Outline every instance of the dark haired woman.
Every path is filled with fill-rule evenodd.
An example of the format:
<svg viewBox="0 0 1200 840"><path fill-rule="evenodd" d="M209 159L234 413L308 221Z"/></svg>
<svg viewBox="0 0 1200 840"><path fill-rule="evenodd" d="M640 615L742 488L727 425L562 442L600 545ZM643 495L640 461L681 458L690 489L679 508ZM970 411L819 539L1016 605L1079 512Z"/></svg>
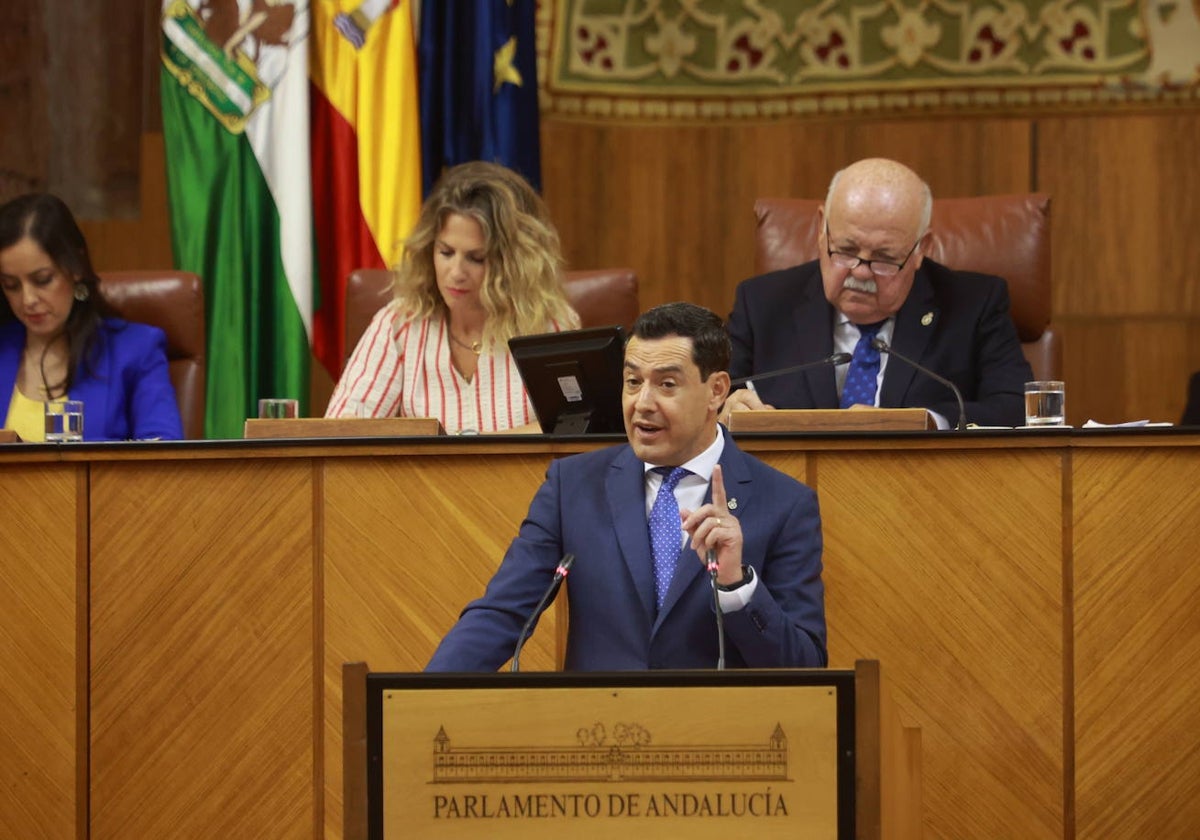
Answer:
<svg viewBox="0 0 1200 840"><path fill-rule="evenodd" d="M84 401L84 440L181 439L182 427L174 390L168 375L164 333L155 327L127 322L112 316L99 294L99 279L91 265L86 242L69 209L59 198L46 194L29 194L0 205L0 392L0 406L5 406L4 427L16 430L23 440L43 441L45 403L70 399Z"/></svg>

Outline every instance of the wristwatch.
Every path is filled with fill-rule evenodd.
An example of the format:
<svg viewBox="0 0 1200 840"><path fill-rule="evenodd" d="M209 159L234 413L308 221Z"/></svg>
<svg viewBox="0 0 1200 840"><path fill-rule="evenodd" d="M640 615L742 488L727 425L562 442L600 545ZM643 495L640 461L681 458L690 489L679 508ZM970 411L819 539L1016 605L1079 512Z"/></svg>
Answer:
<svg viewBox="0 0 1200 840"><path fill-rule="evenodd" d="M754 571L752 567L743 563L742 568L742 579L737 583L726 585L718 583L717 586L718 590L726 592L733 591L751 582L754 578Z"/></svg>

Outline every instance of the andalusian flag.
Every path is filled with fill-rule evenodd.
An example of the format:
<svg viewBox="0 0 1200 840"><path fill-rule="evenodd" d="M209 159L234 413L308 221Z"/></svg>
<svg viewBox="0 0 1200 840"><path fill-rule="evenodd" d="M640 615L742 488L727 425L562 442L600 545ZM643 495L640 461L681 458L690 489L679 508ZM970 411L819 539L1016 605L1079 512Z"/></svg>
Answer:
<svg viewBox="0 0 1200 840"><path fill-rule="evenodd" d="M309 387L309 349L313 303L312 203L309 171L308 0L285 3L251 0L163 0L161 90L173 247L177 266L204 277L208 320L206 433L209 438L241 438L245 418L254 415L259 397L293 397L306 404Z"/></svg>
<svg viewBox="0 0 1200 840"><path fill-rule="evenodd" d="M314 327L314 353L336 379L348 350L344 345L344 294L346 277L354 268L394 266L419 213L421 201L420 141L415 51L411 2L398 0L327 0L314 5L312 62L312 180L322 299Z"/></svg>
<svg viewBox="0 0 1200 840"><path fill-rule="evenodd" d="M472 160L486 160L501 163L521 173L540 191L540 154L535 35L537 0L437 0L422 4L419 53L422 150L426 193L445 167Z"/></svg>

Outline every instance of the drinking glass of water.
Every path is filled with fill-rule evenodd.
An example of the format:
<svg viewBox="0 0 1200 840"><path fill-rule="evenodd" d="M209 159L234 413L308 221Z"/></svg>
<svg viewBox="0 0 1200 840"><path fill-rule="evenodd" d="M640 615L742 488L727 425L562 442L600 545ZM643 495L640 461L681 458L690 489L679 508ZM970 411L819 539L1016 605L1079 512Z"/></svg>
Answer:
<svg viewBox="0 0 1200 840"><path fill-rule="evenodd" d="M83 440L83 419L84 403L79 400L65 400L54 402L45 403L45 441L50 442L78 442Z"/></svg>
<svg viewBox="0 0 1200 840"><path fill-rule="evenodd" d="M297 399L283 398L265 398L258 401L258 415L260 419L273 419L294 418L298 417L299 404Z"/></svg>
<svg viewBox="0 0 1200 840"><path fill-rule="evenodd" d="M1061 426L1065 424L1065 386L1063 381L1031 381L1024 384L1026 426Z"/></svg>

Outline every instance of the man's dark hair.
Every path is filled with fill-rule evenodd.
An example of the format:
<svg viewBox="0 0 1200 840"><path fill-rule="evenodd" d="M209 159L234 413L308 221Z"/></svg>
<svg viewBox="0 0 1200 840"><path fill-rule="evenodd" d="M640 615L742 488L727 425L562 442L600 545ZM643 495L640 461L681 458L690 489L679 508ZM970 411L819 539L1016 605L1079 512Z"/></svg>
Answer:
<svg viewBox="0 0 1200 840"><path fill-rule="evenodd" d="M644 340L676 336L693 339L692 360L697 365L702 380L706 380L714 372L728 370L731 354L731 343L721 318L706 308L686 302L673 302L654 307L642 313L633 324L632 336Z"/></svg>

